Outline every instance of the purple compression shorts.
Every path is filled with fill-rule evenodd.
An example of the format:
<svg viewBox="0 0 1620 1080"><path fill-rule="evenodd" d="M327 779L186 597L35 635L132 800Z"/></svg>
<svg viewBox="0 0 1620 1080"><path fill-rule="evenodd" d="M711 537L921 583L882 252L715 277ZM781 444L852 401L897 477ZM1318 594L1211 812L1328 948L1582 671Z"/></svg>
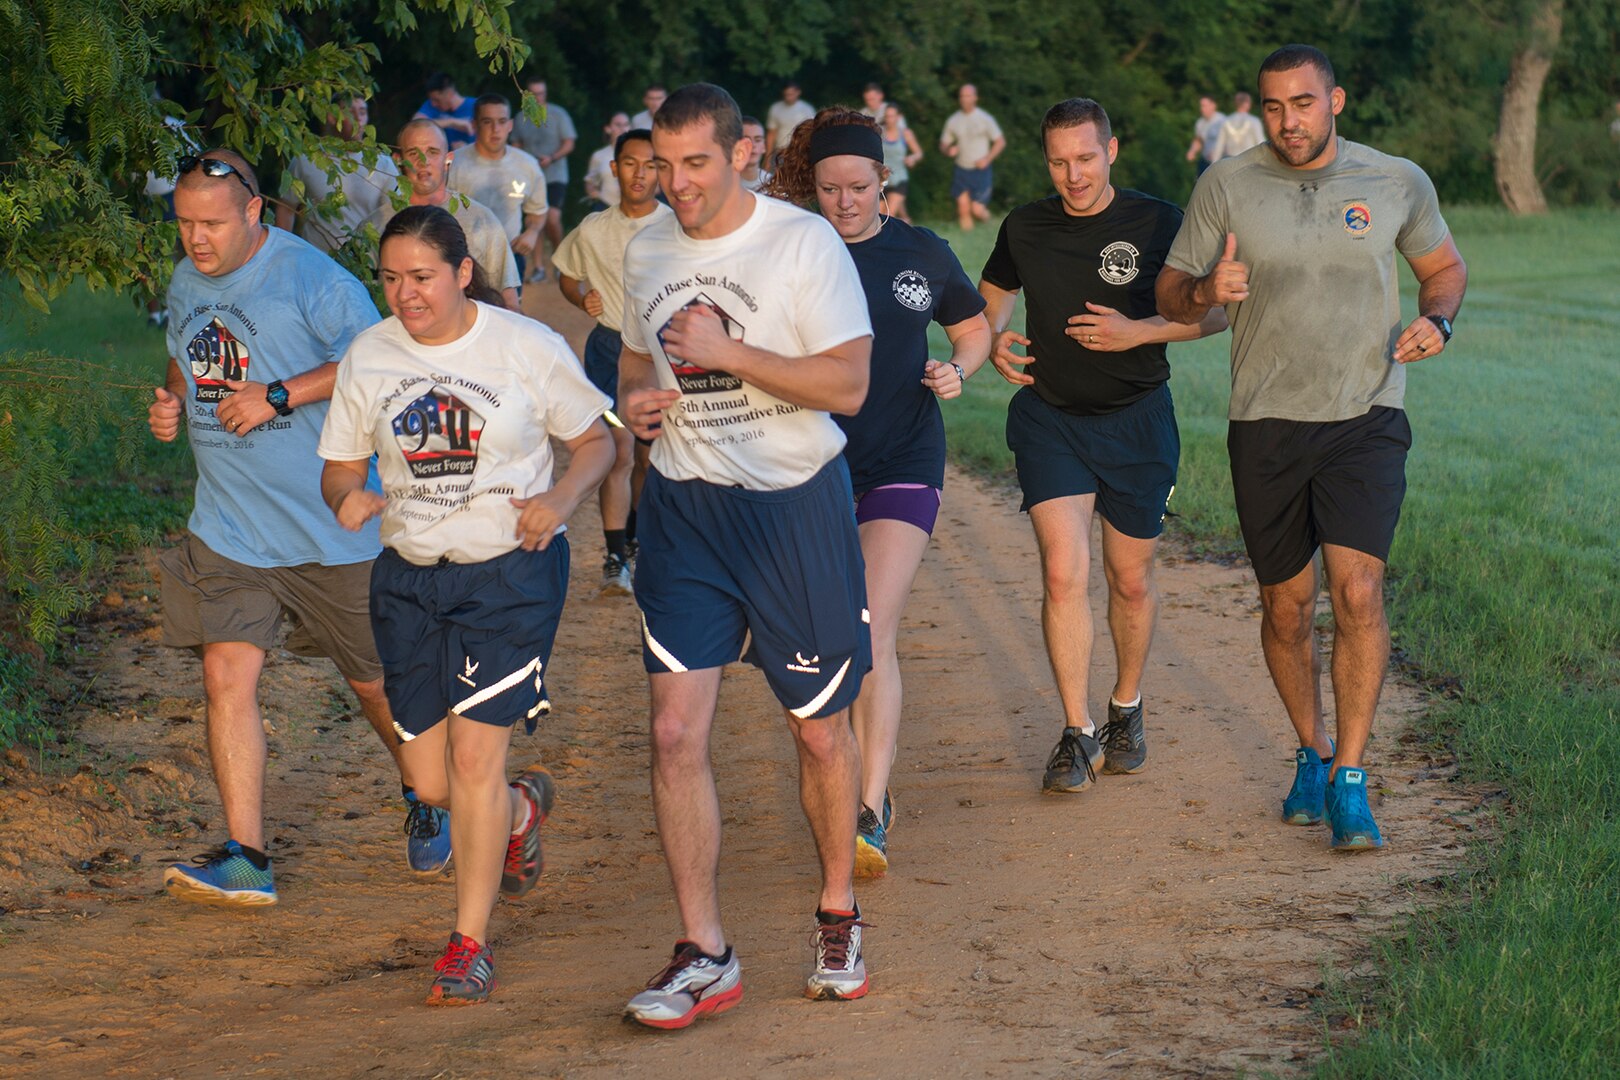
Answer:
<svg viewBox="0 0 1620 1080"><path fill-rule="evenodd" d="M920 484L891 484L870 489L856 497L856 519L858 524L880 519L890 519L910 523L931 536L943 498L940 489Z"/></svg>

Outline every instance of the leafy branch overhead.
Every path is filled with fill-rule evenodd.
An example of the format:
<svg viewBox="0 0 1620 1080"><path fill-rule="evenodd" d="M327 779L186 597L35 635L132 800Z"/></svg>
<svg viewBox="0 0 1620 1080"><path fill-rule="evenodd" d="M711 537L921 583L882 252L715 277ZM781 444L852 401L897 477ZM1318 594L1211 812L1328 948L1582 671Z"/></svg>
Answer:
<svg viewBox="0 0 1620 1080"><path fill-rule="evenodd" d="M391 0L378 6L338 0L0 0L0 264L17 279L24 300L42 310L76 277L94 286L161 292L171 267L174 228L158 223L142 190L148 172L171 177L189 144L233 146L252 160L288 160L301 154L329 163L336 178L336 141L323 134L345 98L372 95L381 53L374 34L403 35L418 27L418 13L433 13L472 31L474 46L491 71L512 79L529 55L529 46L512 32L508 0ZM156 81L182 76L195 85L200 107L188 112L155 96ZM370 128L362 148L368 163L381 151ZM171 115L184 122L184 133L165 121Z"/></svg>

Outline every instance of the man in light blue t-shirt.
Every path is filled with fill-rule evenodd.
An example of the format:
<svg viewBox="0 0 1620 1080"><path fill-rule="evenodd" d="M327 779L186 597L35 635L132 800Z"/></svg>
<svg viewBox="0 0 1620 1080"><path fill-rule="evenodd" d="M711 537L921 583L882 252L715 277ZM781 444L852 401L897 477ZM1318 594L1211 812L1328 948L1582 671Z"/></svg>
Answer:
<svg viewBox="0 0 1620 1080"><path fill-rule="evenodd" d="M321 461L315 452L338 366L353 337L379 319L366 289L334 261L291 233L261 224L263 201L253 169L234 152L218 150L182 159L175 201L185 255L170 285L167 339L170 355L165 387L155 390L148 421L156 438L172 442L185 419L199 473L187 537L160 557L164 643L197 650L203 659L209 749L229 831L226 843L194 864L169 867L166 888L179 898L212 904L269 905L277 900L263 840L262 801L267 747L256 693L267 650L278 646L283 621L289 622L288 651L331 657L356 694L365 715L391 752L397 744L369 622L369 572L380 545L375 527L353 535L336 526L320 498ZM449 859L449 836L442 813L409 798L412 869L438 871Z"/></svg>

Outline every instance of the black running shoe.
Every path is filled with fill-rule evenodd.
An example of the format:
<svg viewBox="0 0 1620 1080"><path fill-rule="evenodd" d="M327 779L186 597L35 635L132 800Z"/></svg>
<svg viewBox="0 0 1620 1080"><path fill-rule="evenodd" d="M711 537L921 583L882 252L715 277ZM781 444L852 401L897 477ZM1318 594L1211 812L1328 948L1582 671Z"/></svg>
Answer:
<svg viewBox="0 0 1620 1080"><path fill-rule="evenodd" d="M1086 734L1078 727L1066 726L1060 739L1047 763L1042 790L1048 793L1075 793L1083 791L1095 781L1097 768L1104 763L1104 750L1094 736Z"/></svg>
<svg viewBox="0 0 1620 1080"><path fill-rule="evenodd" d="M1140 698L1134 706L1122 707L1110 700L1108 708L1109 721L1098 731L1098 740L1104 748L1105 760L1102 771L1111 774L1128 774L1140 771L1145 765L1147 753L1145 742L1143 705Z"/></svg>

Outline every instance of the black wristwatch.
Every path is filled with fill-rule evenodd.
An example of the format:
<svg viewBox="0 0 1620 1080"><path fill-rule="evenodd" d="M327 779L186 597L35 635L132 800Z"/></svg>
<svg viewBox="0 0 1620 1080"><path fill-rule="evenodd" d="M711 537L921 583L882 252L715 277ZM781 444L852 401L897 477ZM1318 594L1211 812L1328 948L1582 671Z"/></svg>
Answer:
<svg viewBox="0 0 1620 1080"><path fill-rule="evenodd" d="M266 390L266 400L276 411L279 415L284 417L292 414L293 410L289 403L289 392L279 379L268 384Z"/></svg>
<svg viewBox="0 0 1620 1080"><path fill-rule="evenodd" d="M1449 343L1453 335L1453 326L1450 320L1443 315L1435 314L1428 314L1424 316L1435 325L1442 335L1444 342Z"/></svg>

